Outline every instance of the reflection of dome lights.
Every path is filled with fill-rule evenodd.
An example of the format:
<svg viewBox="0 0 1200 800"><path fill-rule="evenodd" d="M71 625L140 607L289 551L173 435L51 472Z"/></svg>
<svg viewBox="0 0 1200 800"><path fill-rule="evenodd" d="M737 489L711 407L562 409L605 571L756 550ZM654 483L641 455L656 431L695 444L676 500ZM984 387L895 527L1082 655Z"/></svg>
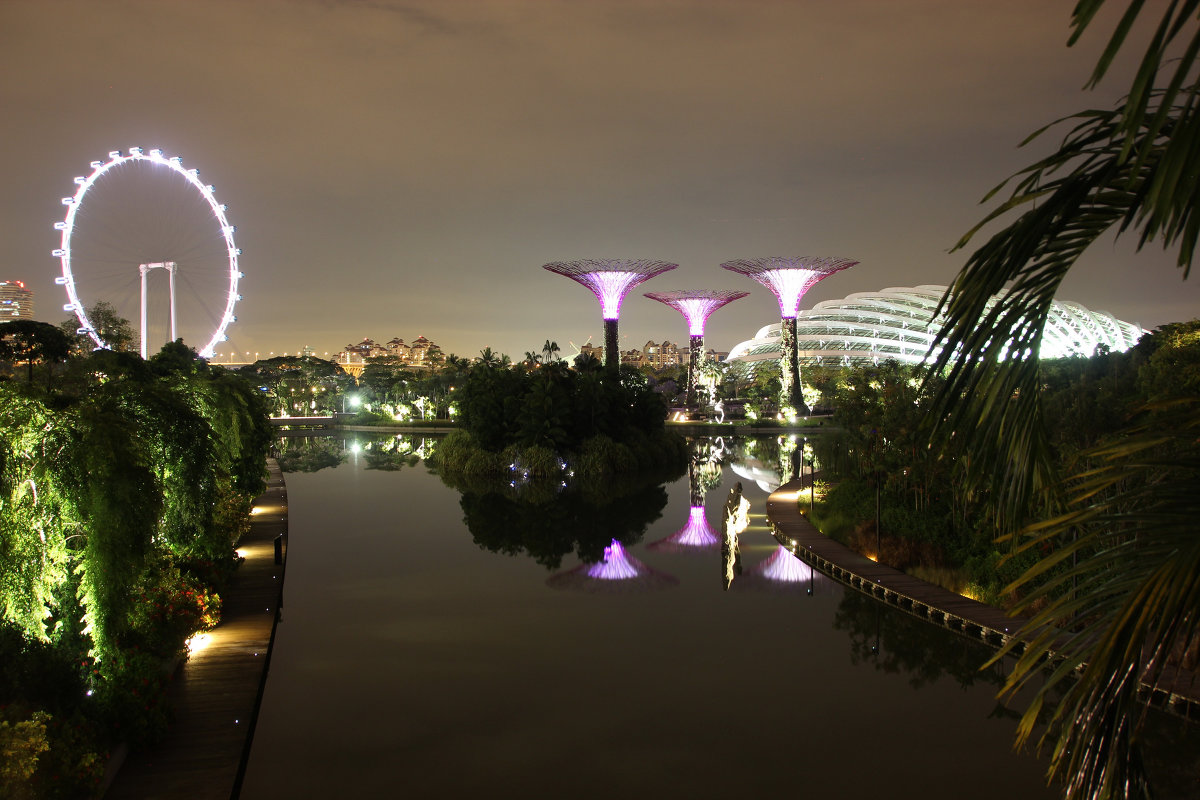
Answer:
<svg viewBox="0 0 1200 800"><path fill-rule="evenodd" d="M765 466L760 462L754 459L746 459L742 461L733 462L729 465L732 471L741 478L754 482L759 488L768 493L775 491L783 482L779 471Z"/></svg>
<svg viewBox="0 0 1200 800"><path fill-rule="evenodd" d="M647 545L648 550L659 552L696 552L719 548L720 540L717 534L708 524L703 506L692 506L690 510L687 524L673 535Z"/></svg>
<svg viewBox="0 0 1200 800"><path fill-rule="evenodd" d="M547 585L556 589L572 589L588 591L645 590L666 588L678 584L676 578L651 568L629 555L619 541L614 539L609 546L605 548L603 561L593 564L583 564L571 570L551 576L547 581Z"/></svg>

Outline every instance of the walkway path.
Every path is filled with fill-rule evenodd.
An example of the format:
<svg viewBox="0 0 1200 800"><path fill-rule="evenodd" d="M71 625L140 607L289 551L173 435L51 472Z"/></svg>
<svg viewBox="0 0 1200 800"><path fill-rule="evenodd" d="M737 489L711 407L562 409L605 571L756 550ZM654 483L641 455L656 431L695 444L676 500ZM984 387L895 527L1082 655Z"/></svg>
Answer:
<svg viewBox="0 0 1200 800"><path fill-rule="evenodd" d="M804 483L800 480L794 480L779 487L767 499L767 517L774 527L776 539L802 560L845 585L874 597L929 622L998 647L1008 642L1022 622L1008 616L1002 611L873 561L820 533L801 512L798 502ZM1152 703L1192 719L1200 719L1200 683L1192 672L1171 670L1149 698Z"/></svg>
<svg viewBox="0 0 1200 800"><path fill-rule="evenodd" d="M250 748L259 705L268 670L272 643L282 601L284 566L275 564L275 537L287 535L287 495L283 477L274 459L268 460L269 483L265 493L255 500L251 528L237 547L245 558L223 595L223 621L207 635L209 643L190 657L177 673L170 691L175 717L165 740L154 748L130 754L105 796L106 800L168 798L196 800L236 798Z"/></svg>

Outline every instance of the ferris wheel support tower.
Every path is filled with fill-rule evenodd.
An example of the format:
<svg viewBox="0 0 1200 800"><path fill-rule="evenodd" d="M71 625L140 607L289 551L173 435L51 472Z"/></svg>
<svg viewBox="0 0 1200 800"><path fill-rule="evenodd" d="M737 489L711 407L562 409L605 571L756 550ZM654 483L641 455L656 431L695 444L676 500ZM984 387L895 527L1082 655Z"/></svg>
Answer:
<svg viewBox="0 0 1200 800"><path fill-rule="evenodd" d="M173 260L166 262L155 262L140 264L139 269L141 281L140 326L140 352L143 360L148 358L147 284L147 275L150 270L162 268L169 273L169 287L170 309L169 313L170 331L170 341L174 342L177 337L176 326L175 281L177 265Z"/></svg>

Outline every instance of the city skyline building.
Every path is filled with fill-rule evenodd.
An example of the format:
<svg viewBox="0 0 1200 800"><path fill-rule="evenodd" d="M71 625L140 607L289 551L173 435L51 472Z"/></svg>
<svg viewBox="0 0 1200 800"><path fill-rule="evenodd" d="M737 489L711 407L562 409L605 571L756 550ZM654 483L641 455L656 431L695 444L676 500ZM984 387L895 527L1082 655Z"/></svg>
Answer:
<svg viewBox="0 0 1200 800"><path fill-rule="evenodd" d="M693 409L697 404L697 392L698 372L704 356L704 328L707 320L714 311L738 299L748 296L749 292L733 290L678 290L667 292L647 292L645 296L665 304L680 312L688 322L689 332L689 351L686 396L686 405Z"/></svg>
<svg viewBox="0 0 1200 800"><path fill-rule="evenodd" d="M612 373L619 371L620 359L618 341L618 322L621 304L628 292L638 285L664 272L677 268L677 264L662 261L638 259L585 259L567 262L553 262L543 265L544 269L569 278L588 288L600 302L605 334L605 368Z"/></svg>
<svg viewBox="0 0 1200 800"><path fill-rule="evenodd" d="M7 322L17 320L32 320L34 316L34 296L33 291L26 287L25 282L18 280L2 280L0 284L0 322Z"/></svg>
<svg viewBox="0 0 1200 800"><path fill-rule="evenodd" d="M768 257L755 259L740 259L722 263L722 268L741 274L754 280L772 291L779 303L783 341L781 372L781 390L782 402L807 415L808 410L802 396L800 367L796 343L796 318L804 295L813 285L834 273L856 265L858 261L837 257Z"/></svg>

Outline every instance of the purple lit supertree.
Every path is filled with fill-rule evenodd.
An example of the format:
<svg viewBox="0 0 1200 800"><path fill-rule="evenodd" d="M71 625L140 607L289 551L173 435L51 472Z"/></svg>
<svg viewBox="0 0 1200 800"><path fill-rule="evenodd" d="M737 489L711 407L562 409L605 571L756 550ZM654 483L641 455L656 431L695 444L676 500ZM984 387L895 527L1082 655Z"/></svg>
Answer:
<svg viewBox="0 0 1200 800"><path fill-rule="evenodd" d="M777 298L780 307L783 338L783 363L781 367L782 399L792 407L808 413L801 391L796 319L803 295L816 283L834 273L858 264L855 260L833 257L771 257L755 259L741 259L723 263L721 267L751 278L771 290Z"/></svg>
<svg viewBox="0 0 1200 800"><path fill-rule="evenodd" d="M563 275L585 286L592 291L600 302L605 329L605 367L614 374L619 370L620 358L618 347L617 331L620 306L627 293L638 285L662 273L677 268L677 264L653 260L585 259L568 262L553 262L544 265L544 269Z"/></svg>
<svg viewBox="0 0 1200 800"><path fill-rule="evenodd" d="M717 309L735 300L748 296L748 292L729 290L684 290L658 293L645 293L646 297L656 300L674 308L685 316L689 326L690 340L686 403L689 408L694 408L697 404L697 390L698 372L704 353L704 326L709 316Z"/></svg>

